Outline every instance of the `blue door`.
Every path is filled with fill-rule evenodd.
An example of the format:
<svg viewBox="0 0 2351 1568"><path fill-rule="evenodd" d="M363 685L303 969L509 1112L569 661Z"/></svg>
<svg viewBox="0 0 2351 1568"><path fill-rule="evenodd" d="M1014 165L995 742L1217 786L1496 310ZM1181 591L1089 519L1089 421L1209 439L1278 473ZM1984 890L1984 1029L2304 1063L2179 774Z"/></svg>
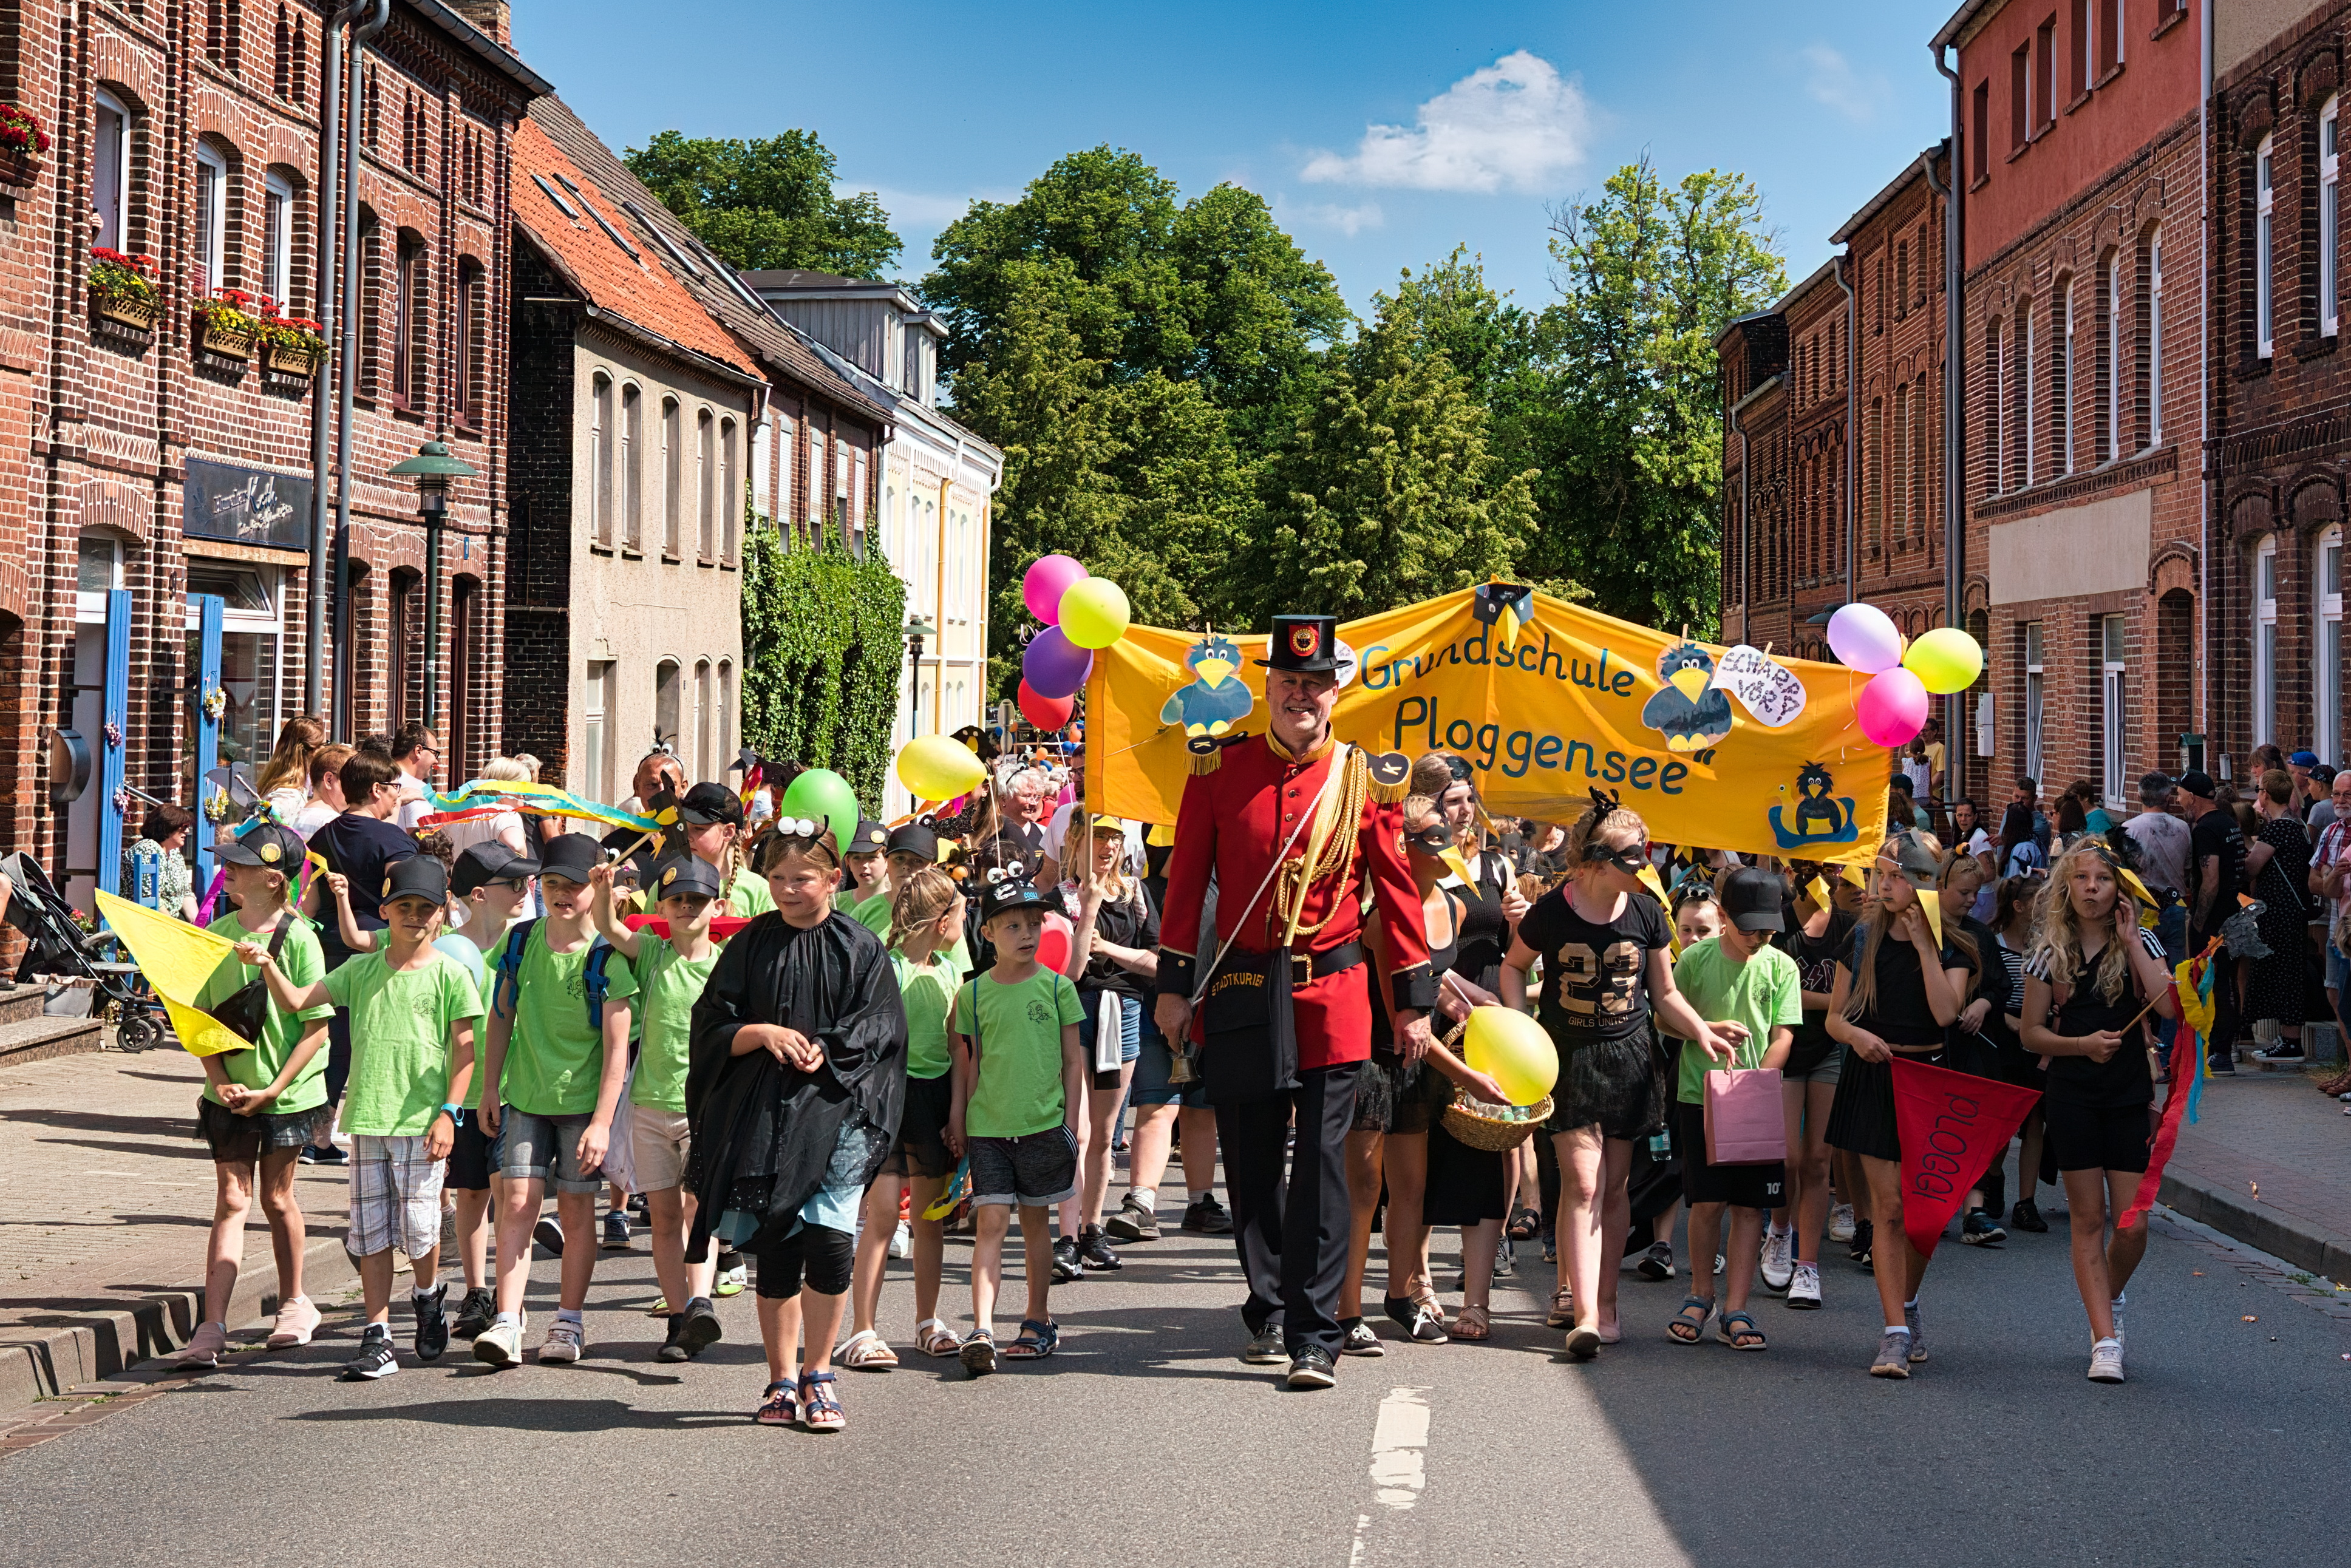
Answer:
<svg viewBox="0 0 2351 1568"><path fill-rule="evenodd" d="M198 666L194 685L195 778L198 811L194 886L208 890L213 873L214 802L224 792L207 778L218 765L221 704L215 697L222 682L224 598L205 593L194 598L199 618Z"/></svg>

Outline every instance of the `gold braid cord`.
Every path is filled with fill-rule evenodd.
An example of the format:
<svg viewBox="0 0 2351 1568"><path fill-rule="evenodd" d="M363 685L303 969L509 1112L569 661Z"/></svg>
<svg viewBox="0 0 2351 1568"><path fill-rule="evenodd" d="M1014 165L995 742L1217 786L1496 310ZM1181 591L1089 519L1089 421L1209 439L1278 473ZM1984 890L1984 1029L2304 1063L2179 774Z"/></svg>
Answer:
<svg viewBox="0 0 2351 1568"><path fill-rule="evenodd" d="M1306 897L1312 885L1336 873L1343 887L1353 866L1369 784L1369 767L1364 754L1358 748L1349 748L1346 775L1336 787L1337 805L1331 820L1332 827L1310 871L1305 854L1284 862L1279 871L1270 919L1291 933L1290 941L1318 934L1343 904L1337 898L1322 918L1310 925L1299 924Z"/></svg>

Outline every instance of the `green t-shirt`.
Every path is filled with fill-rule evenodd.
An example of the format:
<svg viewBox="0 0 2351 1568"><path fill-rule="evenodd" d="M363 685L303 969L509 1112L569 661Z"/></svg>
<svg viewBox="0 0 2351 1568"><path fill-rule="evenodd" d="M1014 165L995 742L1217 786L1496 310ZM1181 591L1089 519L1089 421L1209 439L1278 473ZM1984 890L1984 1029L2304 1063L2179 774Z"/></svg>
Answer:
<svg viewBox="0 0 2351 1568"><path fill-rule="evenodd" d="M1792 957L1766 944L1742 965L1735 964L1721 949L1719 939L1709 938L1685 950L1674 968L1675 985L1699 1017L1708 1021L1729 1020L1744 1025L1750 1036L1737 1052L1736 1066L1749 1069L1761 1064L1774 1027L1794 1028L1802 1022L1801 972ZM1697 1043L1682 1043L1677 1097L1684 1103L1704 1103L1704 1074L1713 1065Z"/></svg>
<svg viewBox="0 0 2351 1568"><path fill-rule="evenodd" d="M950 1071L951 1061L946 1026L960 973L944 955L934 954L932 963L917 965L893 948L889 955L900 987L908 1030L907 1071L910 1079L933 1080Z"/></svg>
<svg viewBox="0 0 2351 1568"><path fill-rule="evenodd" d="M220 1059L228 1078L248 1089L264 1089L273 1082L311 1023L332 1017L334 1009L326 1005L289 1015L271 998L260 1039L252 1049L225 1052ZM298 991L316 984L325 974L323 954L312 923L289 912L292 924L276 960L279 968ZM311 1110L326 1103L325 1073L329 1054L323 1044L298 1075L261 1113L282 1114ZM197 1006L210 1010L261 975L259 969L239 964L233 956L225 959L196 998ZM233 910L212 922L207 930L235 941L256 940L266 947L269 938L248 931ZM204 1097L221 1104L217 1092L207 1083Z"/></svg>
<svg viewBox="0 0 2351 1568"><path fill-rule="evenodd" d="M966 1131L971 1136L1019 1137L1064 1124L1068 1115L1062 1083L1061 1026L1079 1024L1084 1012L1074 985L1063 976L1041 968L1028 979L1008 986L987 973L960 987L955 1008L956 1032L972 1038L975 997L978 1009L977 1080L966 1113Z"/></svg>
<svg viewBox="0 0 2351 1568"><path fill-rule="evenodd" d="M729 886L726 901L728 912L738 917L747 918L774 910L775 904L765 878L752 873L747 868L738 870Z"/></svg>
<svg viewBox="0 0 2351 1568"><path fill-rule="evenodd" d="M689 1061L693 1010L721 954L716 946L706 956L688 961L667 940L643 935L637 961L643 1024L639 1056L630 1097L634 1105L682 1113L685 1111L684 1088Z"/></svg>
<svg viewBox="0 0 2351 1568"><path fill-rule="evenodd" d="M377 1136L420 1136L427 1133L448 1096L452 1069L451 1025L467 1019L478 1025L484 1015L479 986L459 961L435 947L422 968L393 971L384 950L353 955L326 977L326 988L336 1005L350 1011L351 1054L342 1125L350 1134Z"/></svg>
<svg viewBox="0 0 2351 1568"><path fill-rule="evenodd" d="M850 912L852 917L872 930L887 944L890 936L892 907L892 895L886 889L862 903ZM971 974L973 967L967 942L959 931L946 954L953 977L959 978Z"/></svg>
<svg viewBox="0 0 2351 1568"><path fill-rule="evenodd" d="M604 1062L601 1031L590 1021L586 990L586 964L597 942L590 940L569 953L557 954L549 948L544 925L532 928L520 961L513 1031L502 1069L501 1103L536 1116L581 1115L594 1111ZM637 982L628 959L613 950L605 957L606 1005L626 1002L637 993Z"/></svg>

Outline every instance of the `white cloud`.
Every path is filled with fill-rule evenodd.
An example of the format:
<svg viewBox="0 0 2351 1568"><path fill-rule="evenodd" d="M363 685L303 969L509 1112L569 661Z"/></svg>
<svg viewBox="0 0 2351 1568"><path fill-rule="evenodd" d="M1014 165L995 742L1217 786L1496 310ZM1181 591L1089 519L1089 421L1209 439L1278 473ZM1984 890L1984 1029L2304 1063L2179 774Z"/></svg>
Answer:
<svg viewBox="0 0 2351 1568"><path fill-rule="evenodd" d="M1891 102L1892 89L1883 73L1858 73L1840 51L1824 44L1812 44L1800 52L1810 69L1804 88L1811 98L1856 124L1869 123Z"/></svg>
<svg viewBox="0 0 2351 1568"><path fill-rule="evenodd" d="M1304 179L1373 186L1481 193L1540 189L1583 162L1593 115L1580 84L1529 51L1520 50L1472 73L1418 108L1414 127L1370 124L1353 155L1317 151L1302 170Z"/></svg>
<svg viewBox="0 0 2351 1568"><path fill-rule="evenodd" d="M1301 204L1276 201L1277 217L1287 226L1309 226L1336 230L1352 238L1364 230L1383 228L1385 215L1377 202L1367 202L1353 206L1318 203Z"/></svg>
<svg viewBox="0 0 2351 1568"><path fill-rule="evenodd" d="M835 181L833 188L836 197L852 195L872 190L893 222L918 226L943 226L964 216L973 201L984 199L1001 202L1018 199L1018 192L992 191L941 194L909 191L848 181Z"/></svg>

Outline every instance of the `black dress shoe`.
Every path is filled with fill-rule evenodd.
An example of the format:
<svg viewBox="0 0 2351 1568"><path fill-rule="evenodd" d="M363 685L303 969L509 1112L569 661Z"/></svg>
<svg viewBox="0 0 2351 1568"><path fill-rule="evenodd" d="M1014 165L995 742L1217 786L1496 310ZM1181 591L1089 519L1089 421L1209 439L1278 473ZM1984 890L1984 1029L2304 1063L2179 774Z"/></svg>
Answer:
<svg viewBox="0 0 2351 1568"><path fill-rule="evenodd" d="M1292 1359L1286 1379L1288 1386L1293 1389L1322 1389L1333 1386L1336 1381L1333 1361L1320 1346L1310 1345L1301 1350Z"/></svg>

